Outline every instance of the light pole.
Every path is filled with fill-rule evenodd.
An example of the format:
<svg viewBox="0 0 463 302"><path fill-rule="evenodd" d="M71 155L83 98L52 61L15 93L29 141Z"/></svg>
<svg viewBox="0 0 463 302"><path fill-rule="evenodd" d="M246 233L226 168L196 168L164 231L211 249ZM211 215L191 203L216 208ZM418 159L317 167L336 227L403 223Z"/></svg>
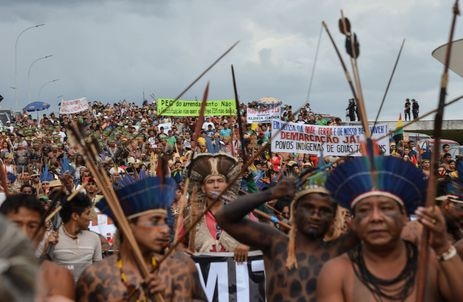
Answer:
<svg viewBox="0 0 463 302"><path fill-rule="evenodd" d="M31 101L30 86L30 75L32 67L35 63L41 60L47 59L53 56L54 55L49 55L42 57L38 58L31 63L28 69L28 98L29 102Z"/></svg>
<svg viewBox="0 0 463 302"><path fill-rule="evenodd" d="M19 38L23 35L22 34L29 30L40 27L46 25L44 24L39 24L37 25L31 26L26 28L19 33L17 37L15 42L14 55L14 98L15 104L19 104L17 102L17 50Z"/></svg>
<svg viewBox="0 0 463 302"><path fill-rule="evenodd" d="M45 82L41 87L40 87L38 95L38 99L40 100L42 89L43 91L43 88L49 84L59 81L59 79L55 79L53 80Z"/></svg>

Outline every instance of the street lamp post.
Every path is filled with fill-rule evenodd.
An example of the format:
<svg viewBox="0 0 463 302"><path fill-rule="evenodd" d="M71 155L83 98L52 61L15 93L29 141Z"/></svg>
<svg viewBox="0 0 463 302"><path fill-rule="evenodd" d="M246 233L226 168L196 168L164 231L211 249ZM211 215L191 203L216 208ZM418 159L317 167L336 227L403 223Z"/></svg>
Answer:
<svg viewBox="0 0 463 302"><path fill-rule="evenodd" d="M55 79L53 80L45 82L41 87L40 87L38 95L38 99L40 100L42 89L43 91L43 88L49 84L59 81L59 79Z"/></svg>
<svg viewBox="0 0 463 302"><path fill-rule="evenodd" d="M14 55L14 98L15 104L19 104L17 102L17 57L17 50L19 38L27 31L32 29L40 27L46 25L44 24L39 24L37 25L31 26L26 28L19 33L17 37L15 42Z"/></svg>
<svg viewBox="0 0 463 302"><path fill-rule="evenodd" d="M31 101L30 86L30 75L32 67L35 63L41 60L47 59L53 56L54 55L49 55L42 57L38 58L31 63L28 69L28 98L29 102Z"/></svg>

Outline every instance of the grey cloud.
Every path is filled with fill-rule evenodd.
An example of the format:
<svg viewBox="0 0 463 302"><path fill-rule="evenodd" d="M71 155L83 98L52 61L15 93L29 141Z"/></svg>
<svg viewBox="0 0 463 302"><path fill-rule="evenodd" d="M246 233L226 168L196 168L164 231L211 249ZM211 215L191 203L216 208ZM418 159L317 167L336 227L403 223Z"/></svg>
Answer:
<svg viewBox="0 0 463 302"><path fill-rule="evenodd" d="M347 3L339 0L311 1L302 0L286 1L281 0L269 1L182 0L164 1L141 0L89 1L4 1L0 12L2 44L0 79L0 93L5 97L2 106L12 105L13 91L9 88L13 81L14 44L17 34L23 29L33 24L46 23L44 27L27 33L20 40L18 51L18 83L21 102L26 103L27 67L35 58L50 53L54 54L53 58L34 66L31 81L31 94L35 96L42 83L60 77L60 82L52 83L43 90L43 97L53 103L58 95L73 98L85 96L92 100L115 101L125 98L140 103L143 89L146 95L153 93L160 97L174 97L211 62L236 40L241 40L240 44L201 81L186 94L185 98L201 97L207 79L211 81L211 98L229 98L233 96L229 64L235 65L241 101L248 101L264 96L274 96L296 106L306 100L310 74L312 68L322 20L327 22L338 45L342 47L344 40L337 28L340 8L349 17L361 43L361 54L359 64L369 115L374 116L378 108L399 47L404 37L407 41L381 117L389 119L396 119L406 97L414 97L422 102L422 112L436 107L438 86L442 66L431 57L431 50L446 42L451 15L451 5L444 1L433 0L409 1L394 0L382 1L357 0ZM323 31L310 97L312 107L318 111L344 116L344 106L351 94L334 51ZM451 75L449 97L463 92L458 84L461 79ZM463 107L456 106L450 113L456 116Z"/></svg>

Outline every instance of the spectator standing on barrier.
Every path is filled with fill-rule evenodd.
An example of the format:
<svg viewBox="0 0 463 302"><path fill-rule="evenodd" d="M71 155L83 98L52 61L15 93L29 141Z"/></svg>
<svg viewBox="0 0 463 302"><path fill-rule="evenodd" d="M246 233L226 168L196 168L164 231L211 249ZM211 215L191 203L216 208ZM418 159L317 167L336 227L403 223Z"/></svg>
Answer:
<svg viewBox="0 0 463 302"><path fill-rule="evenodd" d="M346 115L349 119L351 121L355 121L356 113L356 106L355 101L352 97L348 102L348 106L346 109Z"/></svg>
<svg viewBox="0 0 463 302"><path fill-rule="evenodd" d="M411 119L411 104L409 99L407 98L404 105L404 120L406 121L410 121Z"/></svg>
<svg viewBox="0 0 463 302"><path fill-rule="evenodd" d="M265 191L253 194L243 195L237 200L223 207L217 214L217 219L221 227L242 242L263 252L266 277L266 297L268 301L315 301L318 275L323 264L331 258L340 254L357 242L353 240L348 240L349 235L329 242L324 242L324 236L328 233L334 222L337 209L336 204L329 193L325 188L314 184L296 194L296 186L294 178L284 178L275 186ZM291 229L288 235L269 225L264 223L255 222L245 218L248 213L265 202L283 197L293 198L291 205L290 217Z"/></svg>
<svg viewBox="0 0 463 302"><path fill-rule="evenodd" d="M413 118L414 120L418 118L419 114L419 106L418 102L414 99L412 99L412 110Z"/></svg>
<svg viewBox="0 0 463 302"><path fill-rule="evenodd" d="M172 215L171 208L177 185L172 178L162 179L158 177L151 177L145 176L138 180L126 176L121 182L116 191L121 207L127 217L132 232L145 260L149 270L157 269L144 280L138 267L127 239L122 236L119 252L115 255L106 258L102 261L90 266L84 271L77 284L76 296L78 301L149 301L150 295L159 294L167 301L207 301L199 279L198 272L192 259L187 255L181 252L175 252L162 262L161 266L157 268L157 263L162 256L170 241L171 230L168 221L172 222ZM104 198L96 205L101 211L118 223Z"/></svg>

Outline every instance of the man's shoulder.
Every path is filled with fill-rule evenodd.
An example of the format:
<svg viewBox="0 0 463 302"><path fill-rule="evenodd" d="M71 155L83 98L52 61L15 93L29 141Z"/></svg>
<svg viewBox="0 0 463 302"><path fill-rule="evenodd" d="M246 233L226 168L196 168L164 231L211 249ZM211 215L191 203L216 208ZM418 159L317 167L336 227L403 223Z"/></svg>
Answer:
<svg viewBox="0 0 463 302"><path fill-rule="evenodd" d="M331 259L327 261L324 265L326 268L331 270L333 269L340 272L340 271L344 271L348 268L352 268L352 263L347 253L344 253Z"/></svg>
<svg viewBox="0 0 463 302"><path fill-rule="evenodd" d="M76 286L76 301L110 301L124 296L125 287L120 284L120 274L116 264L117 256L114 255L88 266L80 276Z"/></svg>
<svg viewBox="0 0 463 302"><path fill-rule="evenodd" d="M56 279L67 278L69 277L71 281L73 280L72 273L66 268L56 263L51 261L46 260L41 263L40 268L43 274L47 276L52 276Z"/></svg>
<svg viewBox="0 0 463 302"><path fill-rule="evenodd" d="M166 263L168 267L175 266L181 268L187 269L193 267L191 266L195 267L195 264L193 260L190 255L189 255L184 252L180 251L176 251L169 257L167 259Z"/></svg>
<svg viewBox="0 0 463 302"><path fill-rule="evenodd" d="M87 267L84 271L81 276L81 278L90 276L102 273L102 274L106 274L107 272L108 276L110 276L112 272L118 270L116 262L117 262L117 257L116 255L112 255L112 256L105 258L101 261L95 262L91 265Z"/></svg>
<svg viewBox="0 0 463 302"><path fill-rule="evenodd" d="M98 233L91 231L87 230L83 230L85 231L82 231L82 236L85 237L95 240L99 241L100 239L100 235Z"/></svg>
<svg viewBox="0 0 463 302"><path fill-rule="evenodd" d="M183 280L190 279L191 276L197 275L197 269L195 263L191 257L185 253L180 251L181 252L175 252L170 256L166 260L161 266L160 270L160 274L164 276L173 280ZM189 276L186 278L184 277Z"/></svg>

